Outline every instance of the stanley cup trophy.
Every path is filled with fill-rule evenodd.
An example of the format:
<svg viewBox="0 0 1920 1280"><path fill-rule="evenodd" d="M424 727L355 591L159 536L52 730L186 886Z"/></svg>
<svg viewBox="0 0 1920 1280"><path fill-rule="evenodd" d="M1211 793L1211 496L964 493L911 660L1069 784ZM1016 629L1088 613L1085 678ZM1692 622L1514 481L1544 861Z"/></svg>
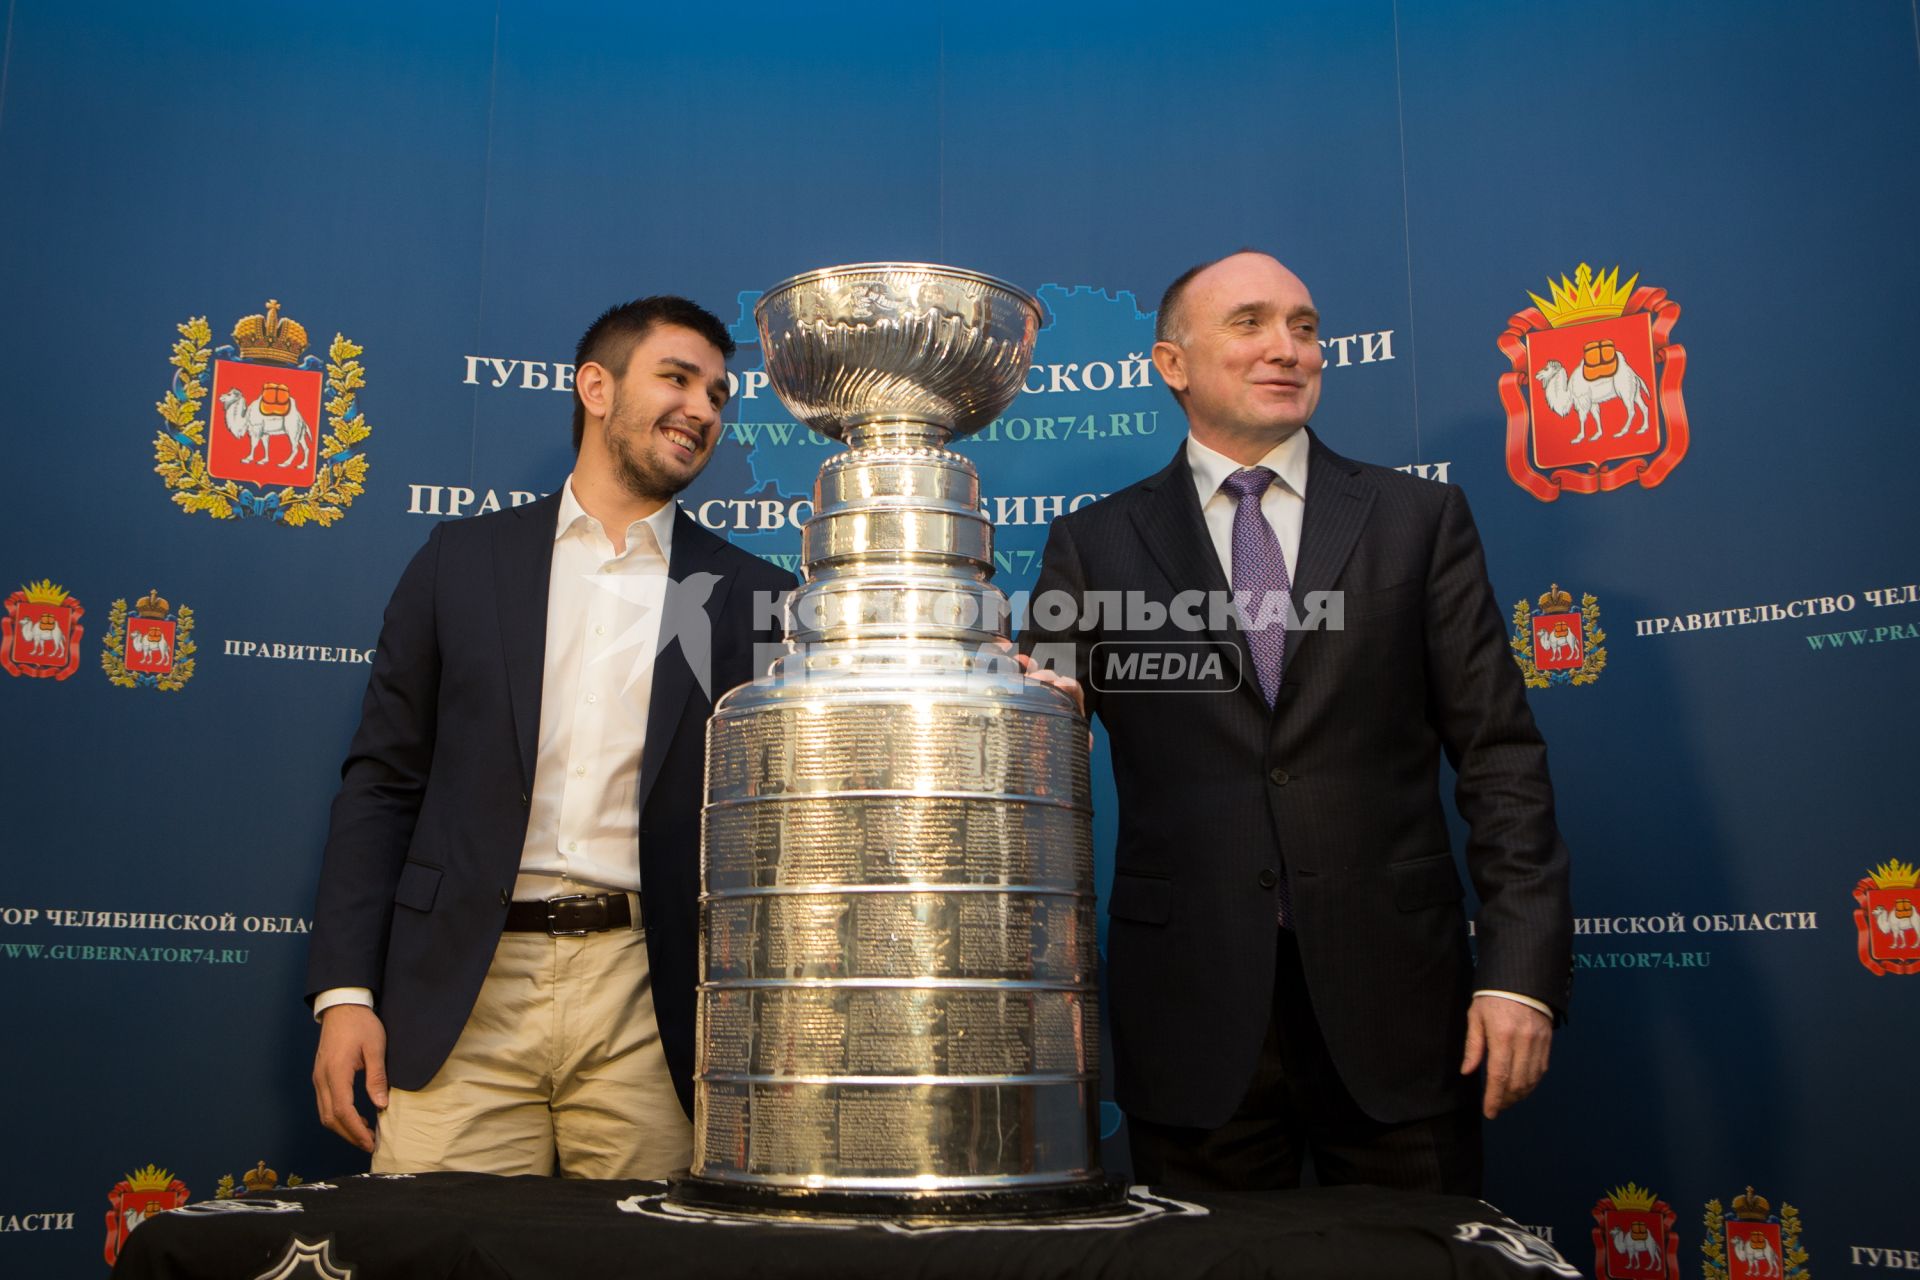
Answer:
<svg viewBox="0 0 1920 1280"><path fill-rule="evenodd" d="M672 1192L681 1203L758 1210L917 1216L1070 1212L1119 1198L1099 1169L1096 966L1086 724L1066 695L1023 677L1007 649L1007 599L992 584L992 535L971 463L943 446L988 424L1020 393L1041 319L1038 302L1009 284L973 272L919 264L867 264L817 270L775 285L755 308L770 383L799 420L850 447L821 466L803 539L806 578L787 606L788 648L767 675L720 698L709 726L703 837L702 957L693 1167Z"/></svg>

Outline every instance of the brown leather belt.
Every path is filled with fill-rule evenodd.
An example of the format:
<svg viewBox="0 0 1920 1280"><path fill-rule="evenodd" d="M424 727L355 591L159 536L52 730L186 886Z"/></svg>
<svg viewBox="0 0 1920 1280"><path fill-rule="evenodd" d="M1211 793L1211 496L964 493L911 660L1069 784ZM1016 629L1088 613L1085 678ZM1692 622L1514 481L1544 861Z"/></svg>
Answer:
<svg viewBox="0 0 1920 1280"><path fill-rule="evenodd" d="M624 891L591 895L582 894L562 896L540 901L515 901L509 904L505 925L507 931L543 932L553 936L577 936L632 927L633 920L629 894Z"/></svg>

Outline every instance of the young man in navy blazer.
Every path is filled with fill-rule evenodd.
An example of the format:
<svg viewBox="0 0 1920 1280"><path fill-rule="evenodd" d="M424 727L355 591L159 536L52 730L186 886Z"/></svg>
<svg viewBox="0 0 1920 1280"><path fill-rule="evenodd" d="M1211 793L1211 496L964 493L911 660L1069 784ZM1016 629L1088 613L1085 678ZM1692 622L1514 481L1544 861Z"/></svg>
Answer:
<svg viewBox="0 0 1920 1280"><path fill-rule="evenodd" d="M316 907L307 987L322 1028L313 1076L321 1121L372 1156L375 1171L465 1170L600 1177L658 1177L689 1164L704 728L714 697L751 678L754 646L781 639L770 602L795 579L714 535L680 511L673 497L702 472L719 438L732 342L721 321L689 301L663 295L611 308L582 337L575 362L574 469L558 494L514 509L438 525L403 574L389 607L331 821ZM380 1118L370 1129L352 1100L359 1073Z"/></svg>
<svg viewBox="0 0 1920 1280"><path fill-rule="evenodd" d="M1569 995L1572 926L1566 849L1557 829L1546 762L1461 490L1340 457L1306 429L1322 388L1317 312L1305 284L1269 255L1243 251L1190 270L1169 288L1157 321L1155 364L1187 415L1191 434L1162 472L1053 522L1035 594L1138 593L1165 624L1126 633L1083 608L1068 625L1027 630L1022 650L1045 644L1072 656L1078 681L1067 686L1108 728L1120 807L1115 878L1109 902L1108 987L1117 1099L1129 1117L1136 1178L1180 1188L1297 1186L1309 1155L1321 1184L1361 1182L1477 1195L1481 1169L1480 1124L1535 1088ZM1158 644L1171 654L1218 654L1223 679L1172 688L1099 668ZM1470 827L1464 858L1479 898L1474 961L1437 781L1442 755L1458 773L1457 806ZM1203 600L1240 598L1243 620ZM1190 668L1136 661L1131 672Z"/></svg>

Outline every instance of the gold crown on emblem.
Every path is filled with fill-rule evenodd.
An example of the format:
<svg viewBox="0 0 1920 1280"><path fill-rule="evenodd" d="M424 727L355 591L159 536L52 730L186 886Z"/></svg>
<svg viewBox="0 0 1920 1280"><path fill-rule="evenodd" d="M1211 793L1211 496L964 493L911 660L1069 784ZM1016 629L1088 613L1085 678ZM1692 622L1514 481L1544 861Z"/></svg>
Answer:
<svg viewBox="0 0 1920 1280"><path fill-rule="evenodd" d="M1651 1210L1654 1206L1656 1198L1652 1190L1639 1188L1635 1182L1630 1182L1623 1187L1614 1187L1610 1197L1614 1207L1623 1210Z"/></svg>
<svg viewBox="0 0 1920 1280"><path fill-rule="evenodd" d="M169 1189L173 1181L171 1172L151 1164L128 1174L126 1180L130 1190L141 1191L164 1191Z"/></svg>
<svg viewBox="0 0 1920 1280"><path fill-rule="evenodd" d="M263 1159L257 1162L255 1168L242 1174L242 1180L249 1192L257 1193L274 1189L278 1182L277 1172L267 1167Z"/></svg>
<svg viewBox="0 0 1920 1280"><path fill-rule="evenodd" d="M244 317L234 325L233 334L243 358L287 365L298 365L308 345L308 335L303 325L280 315L278 300L268 299L264 316L257 314Z"/></svg>
<svg viewBox="0 0 1920 1280"><path fill-rule="evenodd" d="M1558 328L1589 321L1617 317L1624 312L1638 278L1637 273L1622 287L1618 282L1618 267L1596 275L1588 264L1581 263L1572 282L1563 275L1558 283L1549 279L1550 301L1530 292L1530 296L1551 327Z"/></svg>
<svg viewBox="0 0 1920 1280"><path fill-rule="evenodd" d="M1756 1194L1750 1184L1744 1194L1736 1197L1731 1201L1731 1206L1737 1218L1743 1221L1764 1221L1770 1212L1770 1202L1765 1198Z"/></svg>
<svg viewBox="0 0 1920 1280"><path fill-rule="evenodd" d="M1897 859L1893 859L1874 868L1871 877L1877 887L1882 889L1909 888L1920 886L1920 868Z"/></svg>
<svg viewBox="0 0 1920 1280"><path fill-rule="evenodd" d="M150 588L149 593L137 601L134 606L135 612L143 618L160 620L165 619L170 610L170 604L166 599L158 596L156 589Z"/></svg>
<svg viewBox="0 0 1920 1280"><path fill-rule="evenodd" d="M1572 606L1572 597L1555 583L1551 585L1549 591L1538 597L1537 606L1542 613L1568 612Z"/></svg>
<svg viewBox="0 0 1920 1280"><path fill-rule="evenodd" d="M48 579L43 579L36 582L23 585L22 590L26 602L50 605L63 605L69 600L68 594L64 588L53 583Z"/></svg>

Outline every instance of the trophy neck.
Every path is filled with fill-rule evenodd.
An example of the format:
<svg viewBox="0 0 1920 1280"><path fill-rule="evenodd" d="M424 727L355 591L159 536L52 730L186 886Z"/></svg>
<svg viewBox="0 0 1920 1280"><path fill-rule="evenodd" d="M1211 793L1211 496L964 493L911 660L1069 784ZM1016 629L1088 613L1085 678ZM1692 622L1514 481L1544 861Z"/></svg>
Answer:
<svg viewBox="0 0 1920 1280"><path fill-rule="evenodd" d="M878 447L943 448L952 434L951 426L929 420L899 416L883 416L850 423L845 429L844 439L851 451Z"/></svg>

